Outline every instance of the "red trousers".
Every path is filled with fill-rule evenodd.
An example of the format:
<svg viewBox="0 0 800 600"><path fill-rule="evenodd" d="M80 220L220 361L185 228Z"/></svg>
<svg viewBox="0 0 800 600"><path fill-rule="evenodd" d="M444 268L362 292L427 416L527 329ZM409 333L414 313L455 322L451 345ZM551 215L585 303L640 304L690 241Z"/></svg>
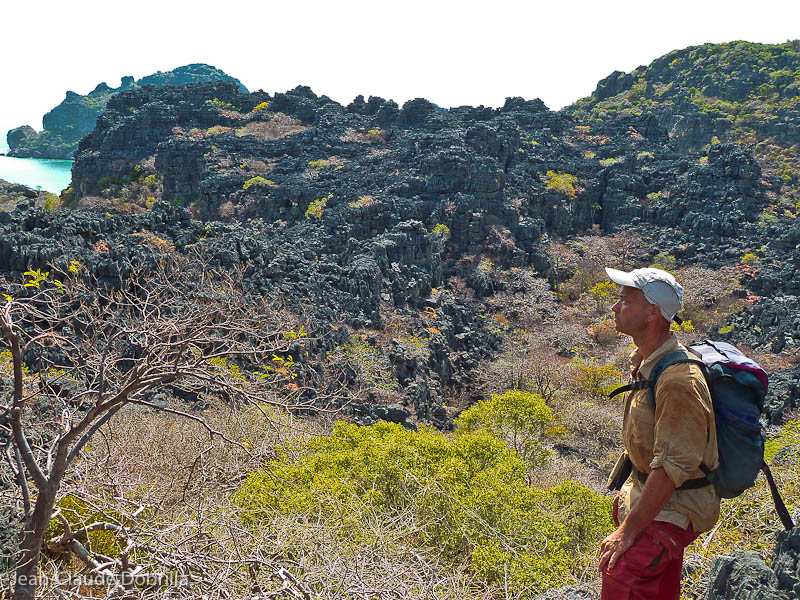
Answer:
<svg viewBox="0 0 800 600"><path fill-rule="evenodd" d="M634 544L617 562L612 570L605 568L602 574L602 600L679 600L684 548L699 536L690 525L686 531L671 523L653 521L640 535Z"/></svg>

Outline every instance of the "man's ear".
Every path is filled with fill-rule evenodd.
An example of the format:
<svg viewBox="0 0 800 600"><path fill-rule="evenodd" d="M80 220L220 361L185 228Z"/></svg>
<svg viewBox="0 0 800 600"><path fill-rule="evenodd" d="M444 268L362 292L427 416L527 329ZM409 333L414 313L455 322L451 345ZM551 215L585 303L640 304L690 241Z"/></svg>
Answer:
<svg viewBox="0 0 800 600"><path fill-rule="evenodd" d="M654 321L663 318L663 316L658 305L648 303L649 305L650 311L647 318L648 321Z"/></svg>

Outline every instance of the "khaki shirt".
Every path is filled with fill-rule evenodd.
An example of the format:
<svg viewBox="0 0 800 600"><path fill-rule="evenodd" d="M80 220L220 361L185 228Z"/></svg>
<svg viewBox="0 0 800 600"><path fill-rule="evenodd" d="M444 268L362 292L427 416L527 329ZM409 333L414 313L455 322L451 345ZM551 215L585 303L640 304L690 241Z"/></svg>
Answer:
<svg viewBox="0 0 800 600"><path fill-rule="evenodd" d="M713 407L707 385L699 367L691 364L678 364L667 368L659 377L656 388L656 413L649 403L647 390L633 390L626 395L623 422L623 444L635 468L647 474L661 466L677 488L687 480L705 476L699 466L701 462L711 469L718 467L718 458ZM712 485L697 489L675 491L655 520L672 523L684 529L690 524L697 533L710 530L718 520L720 501ZM633 380L647 379L659 358L682 347L672 334L669 339L643 362L641 354L636 349L630 357ZM639 481L634 472L622 486L619 513L621 521L640 497L644 484Z"/></svg>

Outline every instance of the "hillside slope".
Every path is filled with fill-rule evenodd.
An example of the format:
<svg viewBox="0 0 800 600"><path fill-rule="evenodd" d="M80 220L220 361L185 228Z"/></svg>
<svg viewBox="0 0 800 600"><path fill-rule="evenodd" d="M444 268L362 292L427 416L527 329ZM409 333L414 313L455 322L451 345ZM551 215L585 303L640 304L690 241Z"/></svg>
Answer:
<svg viewBox="0 0 800 600"><path fill-rule="evenodd" d="M674 146L684 151L701 152L711 143L731 142L743 145L755 154L779 201L786 195L797 200L800 183L800 120L798 108L800 100L800 40L779 44L760 44L741 41L721 44L707 44L674 51L628 73L616 71L600 82L593 94L564 109L564 113L599 130L608 127L613 130L626 121L649 115L668 132Z"/></svg>

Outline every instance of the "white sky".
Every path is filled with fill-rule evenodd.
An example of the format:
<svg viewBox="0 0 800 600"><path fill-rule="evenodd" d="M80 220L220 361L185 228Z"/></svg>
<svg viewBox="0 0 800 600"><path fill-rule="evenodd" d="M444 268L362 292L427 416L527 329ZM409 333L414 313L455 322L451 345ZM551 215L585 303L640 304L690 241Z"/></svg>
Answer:
<svg viewBox="0 0 800 600"><path fill-rule="evenodd" d="M119 2L113 0L3 1L0 10L0 135L4 143L6 130L26 123L40 130L42 115L61 101L68 89L85 95L103 80L117 88L123 75L139 77L194 62L209 63L240 79L250 90L285 91L301 84L347 105L357 94L382 96L400 103L419 96L446 107L468 104L498 106L509 96L538 97L554 110L591 93L599 80L615 70L629 71L672 50L696 44L740 40L776 43L800 37L800 2L796 0L677 0L535 1L404 0L399 2L345 0L239 1L172 0Z"/></svg>

